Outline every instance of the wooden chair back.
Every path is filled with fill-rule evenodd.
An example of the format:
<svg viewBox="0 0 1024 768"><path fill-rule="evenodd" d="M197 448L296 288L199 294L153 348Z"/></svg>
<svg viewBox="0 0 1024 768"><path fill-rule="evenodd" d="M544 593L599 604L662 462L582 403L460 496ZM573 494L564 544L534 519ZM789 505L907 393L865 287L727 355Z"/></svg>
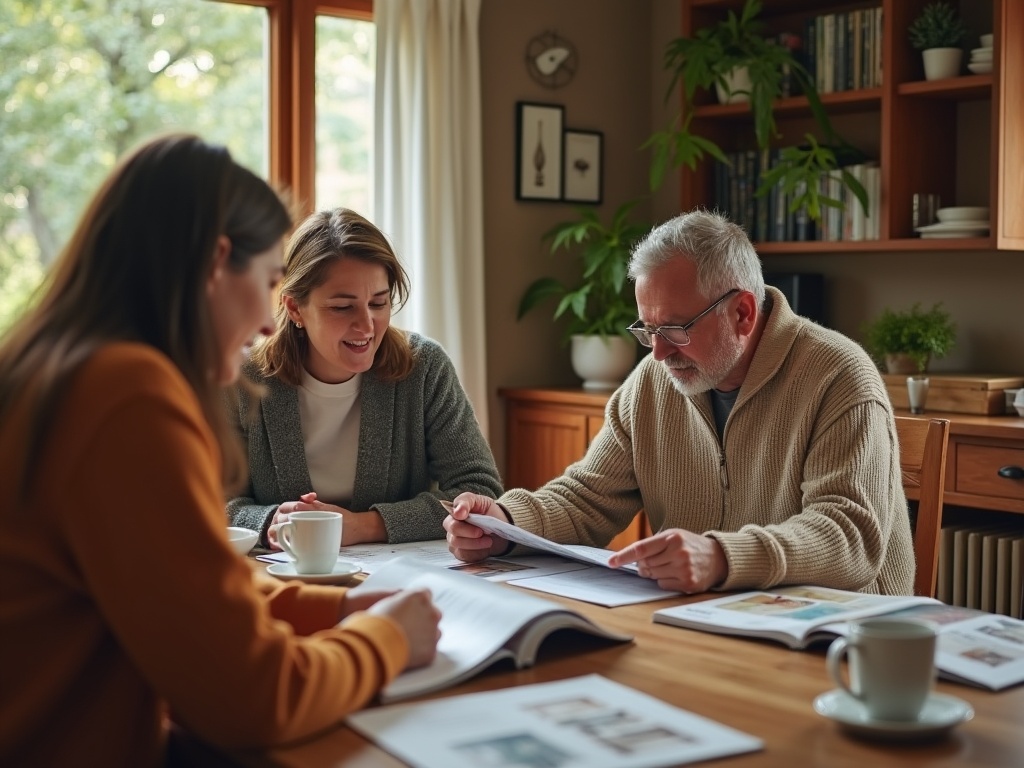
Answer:
<svg viewBox="0 0 1024 768"><path fill-rule="evenodd" d="M900 464L904 489L908 497L918 499L918 509L913 538L916 563L914 595L934 597L937 575L937 565L942 517L947 447L950 421L943 419L925 419L897 416L895 420L900 452Z"/></svg>

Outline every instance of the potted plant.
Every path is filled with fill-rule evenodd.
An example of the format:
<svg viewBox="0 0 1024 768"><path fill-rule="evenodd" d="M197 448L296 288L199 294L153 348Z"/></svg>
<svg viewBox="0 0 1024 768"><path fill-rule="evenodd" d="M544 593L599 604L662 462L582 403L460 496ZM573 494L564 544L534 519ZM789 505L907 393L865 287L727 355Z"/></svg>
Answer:
<svg viewBox="0 0 1024 768"><path fill-rule="evenodd" d="M714 88L728 101L738 97L749 101L754 123L754 135L758 148L766 149L778 134L774 117L773 101L783 96L783 81L788 76L802 91L823 137L821 142L808 132L805 146L784 148L776 167L763 174L756 195L765 196L779 181L788 197L791 212L806 207L810 219L821 221L823 206L844 207L842 201L823 196L821 180L835 170L840 171L843 182L868 210L867 193L860 181L841 167L841 163L859 162L861 155L834 131L810 75L788 46L770 42L760 33L764 24L757 18L762 8L761 0L746 0L739 15L730 10L722 21L696 31L692 37L674 39L666 48L665 67L673 72L667 97L671 96L678 82L683 84L683 114L675 118L669 127L652 135L641 147L652 149L650 180L652 190L659 187L669 169L685 165L695 171L697 162L708 155L722 163L729 165L726 155L714 142L693 132L691 128L696 91Z"/></svg>
<svg viewBox="0 0 1024 768"><path fill-rule="evenodd" d="M559 299L554 311L554 319L569 317L562 342L571 341L573 369L584 381L584 388L603 388L617 386L636 362L635 341L625 328L638 318L633 287L626 275L632 247L649 232L649 226L630 222L629 215L637 201L629 201L618 208L607 225L602 223L595 208L577 208L578 219L557 224L542 236L544 241L551 240L550 253L562 251L579 255L581 270L579 282L572 287L554 278L544 277L532 282L519 302L517 320L552 297Z"/></svg>
<svg viewBox="0 0 1024 768"><path fill-rule="evenodd" d="M925 372L931 357L941 358L955 345L956 327L948 313L941 309L941 303L937 303L929 311L923 311L919 303L915 303L909 311L895 312L886 308L878 319L863 326L864 346L876 361L883 363L888 373L900 373L915 374Z"/></svg>
<svg viewBox="0 0 1024 768"><path fill-rule="evenodd" d="M908 33L912 47L922 52L926 80L933 80L959 76L963 50L960 48L967 34L967 29L952 6L945 2L937 2L925 6L920 16L909 26Z"/></svg>

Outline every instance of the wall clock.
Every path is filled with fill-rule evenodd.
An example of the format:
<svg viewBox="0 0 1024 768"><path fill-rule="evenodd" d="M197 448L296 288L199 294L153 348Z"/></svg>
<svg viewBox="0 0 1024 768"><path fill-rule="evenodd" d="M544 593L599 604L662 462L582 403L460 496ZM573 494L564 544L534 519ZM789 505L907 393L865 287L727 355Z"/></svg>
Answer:
<svg viewBox="0 0 1024 768"><path fill-rule="evenodd" d="M575 74L578 64L576 49L571 42L552 31L546 31L530 40L527 46L525 58L527 69L532 79L548 88L557 88L565 85L571 81Z"/></svg>

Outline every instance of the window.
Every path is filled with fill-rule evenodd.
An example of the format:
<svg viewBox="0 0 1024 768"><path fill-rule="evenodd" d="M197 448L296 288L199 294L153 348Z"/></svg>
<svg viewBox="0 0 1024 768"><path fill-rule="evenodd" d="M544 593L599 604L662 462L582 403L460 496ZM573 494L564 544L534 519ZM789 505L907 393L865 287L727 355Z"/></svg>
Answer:
<svg viewBox="0 0 1024 768"><path fill-rule="evenodd" d="M315 191L324 198L323 205L346 205L370 214L372 166L373 31L371 0L61 0L3 0L0 4L0 29L6 32L0 52L0 250L0 333L22 312L32 292L70 234L81 210L118 157L139 141L160 131L181 130L227 145L238 162L292 189L303 212L313 210Z"/></svg>
<svg viewBox="0 0 1024 768"><path fill-rule="evenodd" d="M372 161L374 101L374 25L369 22L331 16L318 16L316 26L316 82L315 95L316 151L315 197L317 209L340 206L351 208L372 219Z"/></svg>

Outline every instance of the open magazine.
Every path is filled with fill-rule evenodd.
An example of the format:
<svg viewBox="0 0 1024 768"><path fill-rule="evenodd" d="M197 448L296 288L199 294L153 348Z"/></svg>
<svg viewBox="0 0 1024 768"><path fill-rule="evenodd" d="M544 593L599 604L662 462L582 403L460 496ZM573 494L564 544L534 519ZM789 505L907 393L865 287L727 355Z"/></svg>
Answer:
<svg viewBox="0 0 1024 768"><path fill-rule="evenodd" d="M704 631L763 638L781 642L792 648L804 648L816 642L830 640L847 633L850 621L879 616L927 619L940 627L935 662L940 676L958 682L999 690L1024 681L1024 621L972 609L950 606L932 598L873 595L818 587L793 586L767 591L750 592L654 611L653 621Z"/></svg>
<svg viewBox="0 0 1024 768"><path fill-rule="evenodd" d="M468 679L500 659L510 658L518 668L533 665L541 642L556 630L571 629L618 642L629 642L632 637L607 630L580 614L560 604L462 573L400 558L381 566L363 583L369 588L392 589L429 588L435 603L442 613L441 634L436 658L429 666L404 672L382 691L381 700L387 702L440 690Z"/></svg>
<svg viewBox="0 0 1024 768"><path fill-rule="evenodd" d="M351 715L347 721L351 727L414 768L544 767L573 766L592 768L654 768L680 765L763 749L762 740L678 708L650 696L595 674L559 681L370 709Z"/></svg>

